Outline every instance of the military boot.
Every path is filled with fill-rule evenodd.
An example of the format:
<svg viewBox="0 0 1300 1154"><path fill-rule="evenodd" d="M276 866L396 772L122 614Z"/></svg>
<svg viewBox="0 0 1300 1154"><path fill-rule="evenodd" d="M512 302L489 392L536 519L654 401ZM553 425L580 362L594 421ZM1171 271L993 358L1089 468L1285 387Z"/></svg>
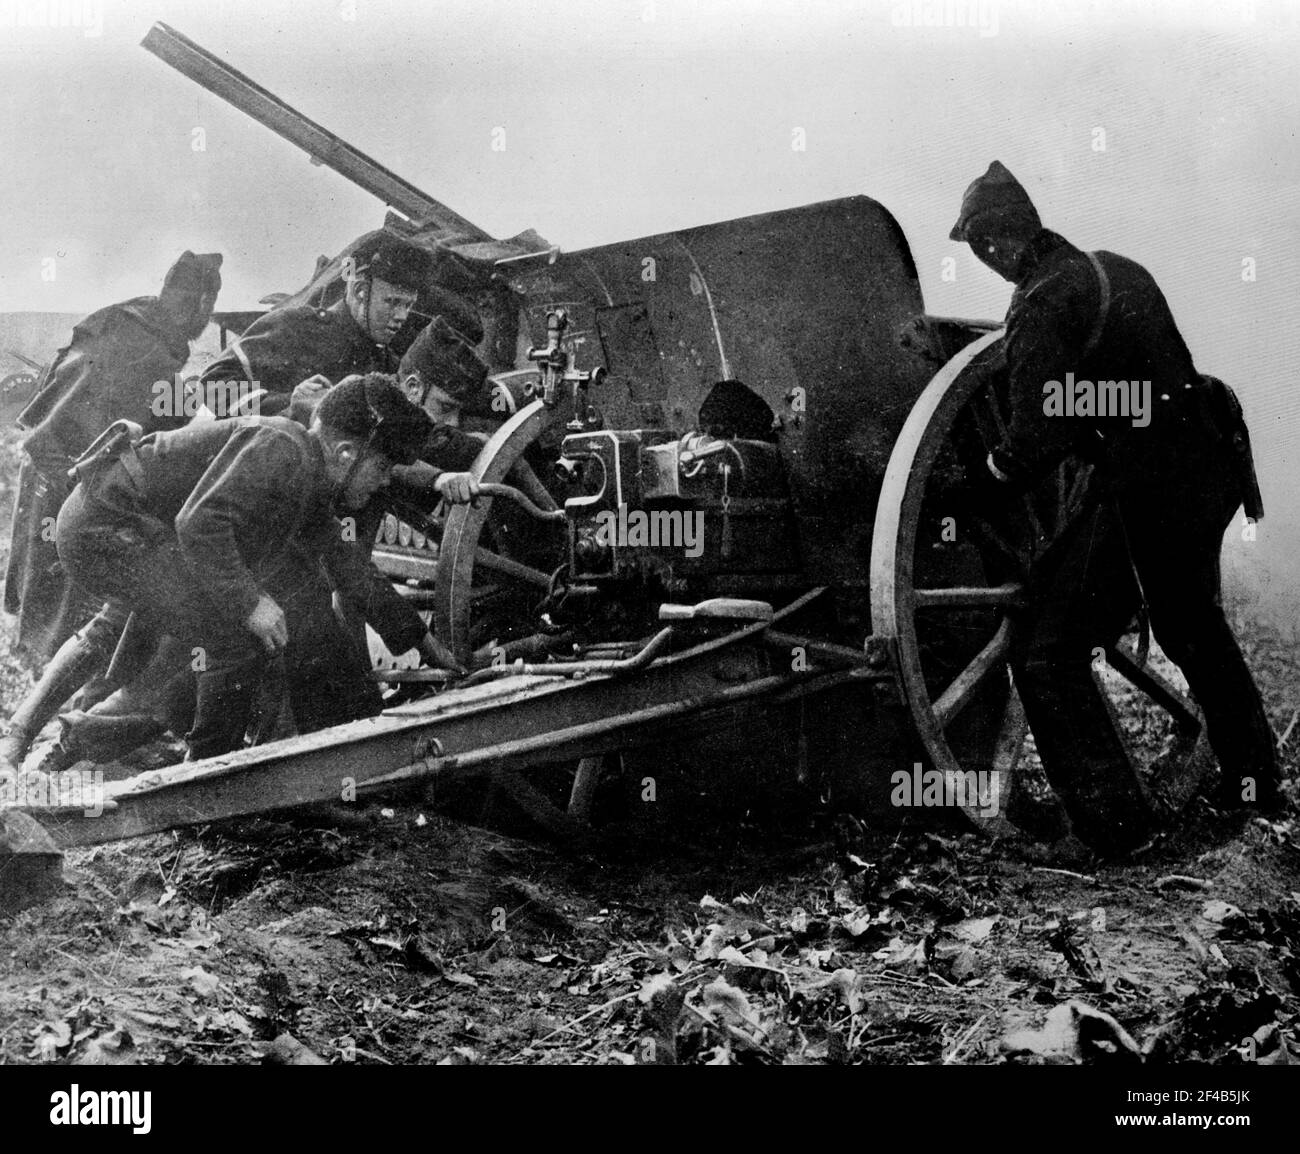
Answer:
<svg viewBox="0 0 1300 1154"><path fill-rule="evenodd" d="M261 685L265 664L261 659L222 669L211 669L199 675L194 722L186 738L188 749L185 761L195 761L242 748L255 700Z"/></svg>
<svg viewBox="0 0 1300 1154"><path fill-rule="evenodd" d="M1035 738L1045 774L1068 815L1074 835L1095 852L1108 857L1122 856L1146 844L1156 832L1159 824L1120 735L1112 707L1088 666L1030 666L1020 676L1018 686L1028 722Z"/></svg>
<svg viewBox="0 0 1300 1154"><path fill-rule="evenodd" d="M116 628L98 617L63 643L45 668L39 681L12 716L6 733L0 740L0 761L19 769L33 741L58 710L87 680L107 666L116 642Z"/></svg>

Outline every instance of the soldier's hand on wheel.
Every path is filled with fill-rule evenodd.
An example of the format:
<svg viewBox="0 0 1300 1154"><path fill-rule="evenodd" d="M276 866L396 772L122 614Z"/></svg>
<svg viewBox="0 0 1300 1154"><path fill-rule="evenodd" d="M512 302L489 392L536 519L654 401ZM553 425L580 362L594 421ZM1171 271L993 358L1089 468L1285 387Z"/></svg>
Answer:
<svg viewBox="0 0 1300 1154"><path fill-rule="evenodd" d="M285 615L276 602L266 594L262 594L255 607L246 620L245 625L261 642L270 655L275 656L282 652L287 645L288 635Z"/></svg>
<svg viewBox="0 0 1300 1154"><path fill-rule="evenodd" d="M468 504L480 494L479 482L470 472L460 472L458 473L442 473L434 484L443 500L451 504Z"/></svg>

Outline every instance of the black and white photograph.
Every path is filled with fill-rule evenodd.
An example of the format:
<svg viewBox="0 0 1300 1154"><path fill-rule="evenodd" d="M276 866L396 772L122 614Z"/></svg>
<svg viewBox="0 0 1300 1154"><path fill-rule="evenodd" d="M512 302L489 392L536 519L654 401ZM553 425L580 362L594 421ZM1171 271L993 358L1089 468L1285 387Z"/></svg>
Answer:
<svg viewBox="0 0 1300 1154"><path fill-rule="evenodd" d="M1265 1130L1287 1104L1275 1067L1300 1063L1300 142L1300 0L0 0L0 1062L28 1088L6 1099L20 1132L182 1136L212 1090L201 1067L330 1066L333 1093L384 1085L438 1092L430 1066L865 1066L860 1091L943 1137L1033 1118L1085 1134Z"/></svg>

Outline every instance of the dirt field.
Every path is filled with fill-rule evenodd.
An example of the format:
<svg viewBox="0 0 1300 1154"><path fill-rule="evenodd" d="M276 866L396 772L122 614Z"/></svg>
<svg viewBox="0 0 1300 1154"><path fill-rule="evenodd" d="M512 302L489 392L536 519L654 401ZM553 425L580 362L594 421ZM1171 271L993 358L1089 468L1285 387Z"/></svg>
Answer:
<svg viewBox="0 0 1300 1154"><path fill-rule="evenodd" d="M763 817L706 796L688 821L620 811L581 851L547 846L505 802L443 790L437 798L419 792L338 812L185 832L67 854L65 896L0 922L0 1062L703 1063L1283 1062L1300 1060L1300 844L1293 821L1223 819L1198 801L1182 827L1132 864L1080 871L950 828L867 831L812 810ZM1239 622L1279 734L1300 706L1300 664L1293 644L1257 620ZM1136 703L1123 712L1127 729L1148 756L1160 748L1164 730ZM0 444L0 541L7 542L14 447ZM6 713L28 681L5 653L0 671ZM1295 735L1285 758L1296 774Z"/></svg>

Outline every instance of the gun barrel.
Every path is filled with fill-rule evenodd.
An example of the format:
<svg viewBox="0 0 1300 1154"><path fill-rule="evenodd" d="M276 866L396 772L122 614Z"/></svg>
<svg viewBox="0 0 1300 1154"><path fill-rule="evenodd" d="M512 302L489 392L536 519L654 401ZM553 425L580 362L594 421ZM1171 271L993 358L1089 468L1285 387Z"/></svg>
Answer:
<svg viewBox="0 0 1300 1154"><path fill-rule="evenodd" d="M312 161L328 166L416 223L435 226L460 239L483 241L493 239L483 230L304 115L201 46L162 22L154 23L141 44L161 60L309 154Z"/></svg>

